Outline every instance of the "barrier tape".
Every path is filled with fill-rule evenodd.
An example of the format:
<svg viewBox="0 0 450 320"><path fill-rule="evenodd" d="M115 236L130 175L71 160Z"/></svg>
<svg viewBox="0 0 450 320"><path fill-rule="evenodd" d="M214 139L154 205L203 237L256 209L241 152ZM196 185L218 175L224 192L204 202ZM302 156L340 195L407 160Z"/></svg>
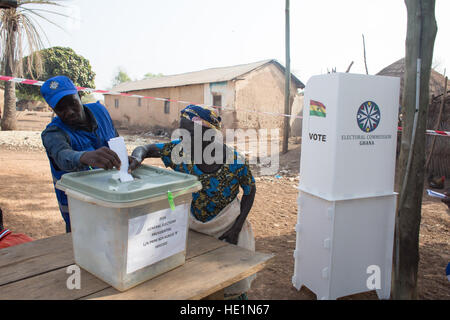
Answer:
<svg viewBox="0 0 450 320"><path fill-rule="evenodd" d="M77 90L82 92L91 93L95 93L115 95L135 98L139 98L150 99L160 101L167 101L171 102L184 104L188 105L191 104L195 104L200 106L204 106L230 110L235 111L235 109L227 107L210 105L194 103L186 101L167 99L168 98L163 98L147 96L138 95L112 91L105 90L101 90L76 86ZM0 75L0 80L12 82L29 85L42 86L45 82L41 81L5 76ZM302 119L303 117L295 115L291 115L280 113L266 112L254 110L250 110L240 109L239 111L269 115L276 116L290 117Z"/></svg>
<svg viewBox="0 0 450 320"><path fill-rule="evenodd" d="M450 136L450 132L437 130L426 130L426 134L430 135L443 136ZM401 132L402 132L403 127L398 127L398 131Z"/></svg>
<svg viewBox="0 0 450 320"><path fill-rule="evenodd" d="M217 108L234 110L233 108L229 108L220 106L209 105L203 104L198 104L186 101L163 98L130 94L126 93L112 91L106 90L102 90L76 86L77 90L88 93L95 93L115 95L123 96L128 97L150 99L160 101L167 101L171 102L184 104L188 105L191 104L195 104L200 106L204 106ZM12 82L29 85L41 86L45 83L42 81L34 80L4 76L0 75L0 80ZM291 115L279 113L256 111L258 110L250 110L240 109L240 111L263 114L267 115L289 117L303 119L303 117L295 115ZM426 134L430 135L445 136L450 136L450 132L437 130L426 130ZM398 126L398 131L401 132L403 128Z"/></svg>

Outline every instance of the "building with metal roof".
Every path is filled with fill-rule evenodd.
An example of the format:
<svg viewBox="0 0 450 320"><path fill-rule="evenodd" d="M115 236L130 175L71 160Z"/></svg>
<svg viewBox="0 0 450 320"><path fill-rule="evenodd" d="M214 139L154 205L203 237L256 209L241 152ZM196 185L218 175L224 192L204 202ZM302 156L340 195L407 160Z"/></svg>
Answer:
<svg viewBox="0 0 450 320"><path fill-rule="evenodd" d="M212 68L198 71L152 78L123 83L113 88L112 91L148 97L164 98L171 101L162 101L149 98L139 98L105 94L105 104L109 111L113 120L120 126L128 128L142 128L146 130L159 129L163 128L171 131L178 127L180 111L188 103L210 105L216 107L221 115L224 129L231 128L247 128L264 129L282 128L284 117L270 115L266 113L284 113L285 67L275 60L271 59L257 62L233 66ZM291 74L291 105L299 89L304 89L304 85L295 75Z"/></svg>

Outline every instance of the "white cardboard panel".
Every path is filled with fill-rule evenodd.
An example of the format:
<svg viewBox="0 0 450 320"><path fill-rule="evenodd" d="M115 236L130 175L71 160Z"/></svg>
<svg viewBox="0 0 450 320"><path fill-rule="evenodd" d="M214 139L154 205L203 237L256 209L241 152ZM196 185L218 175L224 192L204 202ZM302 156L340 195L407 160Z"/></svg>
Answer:
<svg viewBox="0 0 450 320"><path fill-rule="evenodd" d="M376 291L380 298L389 298L391 282L393 240L395 217L396 195L337 201L329 201L304 192L300 192L298 223L300 227L297 237L293 283L298 290L303 284L315 293L318 299L335 299L340 297L372 290L367 287L367 280L371 274L366 272L369 266L380 266L380 289Z"/></svg>
<svg viewBox="0 0 450 320"><path fill-rule="evenodd" d="M329 281L321 276L321 271L325 268L331 266L331 250L325 249L323 241L330 238L333 232L333 220L329 218L327 214L329 209L334 210L334 203L326 201L310 201L305 197L300 197L300 201L298 218L299 232L297 232L296 247L296 253L294 271L297 282L305 285L314 292L329 292ZM299 286L294 284L298 290ZM318 295L318 300L322 297Z"/></svg>
<svg viewBox="0 0 450 320"><path fill-rule="evenodd" d="M394 185L395 155L397 136L397 126L400 79L392 77L362 75L342 73L336 73L327 75L313 76L306 84L302 139L302 153L300 171L300 189L307 192L329 200L337 200L352 199L392 194ZM310 105L312 100L322 103L326 109L326 117L310 116ZM375 128L369 127L370 132L365 131L359 126L366 113L371 110L372 114L371 123ZM358 120L358 114L363 117ZM361 112L360 107L365 104Z"/></svg>

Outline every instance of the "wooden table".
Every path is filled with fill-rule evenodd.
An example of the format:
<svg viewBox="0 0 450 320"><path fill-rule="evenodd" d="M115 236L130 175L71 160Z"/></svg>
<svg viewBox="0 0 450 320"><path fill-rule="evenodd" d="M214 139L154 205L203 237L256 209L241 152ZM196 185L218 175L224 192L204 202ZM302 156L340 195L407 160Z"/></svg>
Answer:
<svg viewBox="0 0 450 320"><path fill-rule="evenodd" d="M0 299L101 299L118 299L122 300L133 299L148 299L177 300L219 298L224 288L245 278L261 270L274 255L250 251L189 230L186 263L179 267L152 279L124 292L120 292L101 280L81 268L81 288L69 290L66 284L72 273L67 273L67 267L74 264L72 241L71 234L66 234L36 241L0 250Z"/></svg>

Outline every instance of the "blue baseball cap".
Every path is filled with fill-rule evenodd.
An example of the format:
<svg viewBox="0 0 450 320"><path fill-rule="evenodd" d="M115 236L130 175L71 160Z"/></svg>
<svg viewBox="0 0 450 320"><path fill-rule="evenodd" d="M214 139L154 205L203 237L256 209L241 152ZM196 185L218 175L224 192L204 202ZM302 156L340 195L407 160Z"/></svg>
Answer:
<svg viewBox="0 0 450 320"><path fill-rule="evenodd" d="M54 108L61 99L66 96L69 95L77 94L77 89L73 83L68 77L64 76L57 76L47 80L42 86L40 90L42 95L46 101L50 106L50 107Z"/></svg>

